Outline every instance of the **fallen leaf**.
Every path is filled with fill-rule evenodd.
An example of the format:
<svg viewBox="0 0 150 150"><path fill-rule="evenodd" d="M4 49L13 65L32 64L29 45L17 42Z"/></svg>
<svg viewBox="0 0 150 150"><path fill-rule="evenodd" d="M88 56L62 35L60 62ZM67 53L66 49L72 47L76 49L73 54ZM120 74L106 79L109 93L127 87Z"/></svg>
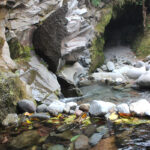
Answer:
<svg viewBox="0 0 150 150"><path fill-rule="evenodd" d="M25 112L24 115L26 116L30 116L34 113Z"/></svg>
<svg viewBox="0 0 150 150"><path fill-rule="evenodd" d="M72 137L70 141L72 142L76 140L80 135L75 135L77 136Z"/></svg>

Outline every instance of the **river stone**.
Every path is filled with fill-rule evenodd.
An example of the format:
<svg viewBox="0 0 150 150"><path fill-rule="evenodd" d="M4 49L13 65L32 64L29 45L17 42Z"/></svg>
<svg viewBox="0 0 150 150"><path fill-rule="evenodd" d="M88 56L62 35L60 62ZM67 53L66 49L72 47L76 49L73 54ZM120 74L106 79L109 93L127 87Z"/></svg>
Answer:
<svg viewBox="0 0 150 150"><path fill-rule="evenodd" d="M132 79L136 79L140 77L140 76L146 72L145 67L141 67L143 68L133 68L128 70L127 75L128 77Z"/></svg>
<svg viewBox="0 0 150 150"><path fill-rule="evenodd" d="M23 113L26 112L32 113L36 111L36 106L33 101L25 99L21 100L17 103L17 105L19 112Z"/></svg>
<svg viewBox="0 0 150 150"><path fill-rule="evenodd" d="M14 125L18 125L19 119L17 114L8 114L4 120L3 119L2 125L5 126Z"/></svg>
<svg viewBox="0 0 150 150"><path fill-rule="evenodd" d="M136 81L136 82L140 87L149 88L150 88L150 72L146 72L146 73L141 75Z"/></svg>
<svg viewBox="0 0 150 150"><path fill-rule="evenodd" d="M134 65L136 68L140 68L145 66L145 63L142 61L138 61L138 63L137 61L135 65Z"/></svg>
<svg viewBox="0 0 150 150"><path fill-rule="evenodd" d="M62 145L53 145L55 146L51 146L46 150L66 150L64 146Z"/></svg>
<svg viewBox="0 0 150 150"><path fill-rule="evenodd" d="M92 135L94 135L92 134L96 132L96 125L90 124L92 125L88 125L83 131L83 135L84 134L89 137Z"/></svg>
<svg viewBox="0 0 150 150"><path fill-rule="evenodd" d="M111 112L115 110L116 106L116 105L110 102L107 102L95 100L93 101L92 102L90 108L89 113L94 116L104 115L108 113L109 112Z"/></svg>
<svg viewBox="0 0 150 150"><path fill-rule="evenodd" d="M95 145L101 140L104 134L102 133L95 133L90 137L89 141L90 145L94 146Z"/></svg>
<svg viewBox="0 0 150 150"><path fill-rule="evenodd" d="M88 145L89 140L87 136L83 135L80 135L75 142L74 146L75 144L75 150L85 150L89 148L89 143Z"/></svg>
<svg viewBox="0 0 150 150"><path fill-rule="evenodd" d="M69 113L70 111L70 106L66 104L63 111L65 112L63 113Z"/></svg>
<svg viewBox="0 0 150 150"><path fill-rule="evenodd" d="M150 108L150 104L147 100L143 99L142 99L138 101L130 104L130 109L131 113L135 114L136 115L143 116L144 115L148 115L149 113Z"/></svg>
<svg viewBox="0 0 150 150"><path fill-rule="evenodd" d="M46 120L50 118L50 115L46 113L36 113L32 115L31 114L30 118L37 118L41 120Z"/></svg>
<svg viewBox="0 0 150 150"><path fill-rule="evenodd" d="M119 113L130 114L129 106L125 103L121 103L123 104L119 104L117 107L117 109Z"/></svg>
<svg viewBox="0 0 150 150"><path fill-rule="evenodd" d="M148 63L146 66L146 71L149 71L150 69L150 65Z"/></svg>
<svg viewBox="0 0 150 150"><path fill-rule="evenodd" d="M69 109L75 110L77 106L77 103L73 102L69 102L65 104L67 105L71 108Z"/></svg>
<svg viewBox="0 0 150 150"><path fill-rule="evenodd" d="M26 147L33 146L31 145L36 145L43 142L46 138L48 136L41 137L38 132L39 131L33 130L29 130L31 131L26 131L22 133L15 137L13 137L13 138L10 142L10 147L14 148L15 149L22 149Z"/></svg>
<svg viewBox="0 0 150 150"><path fill-rule="evenodd" d="M106 65L108 70L108 71L112 72L115 68L115 66L113 62L109 61L108 61Z"/></svg>
<svg viewBox="0 0 150 150"><path fill-rule="evenodd" d="M43 112L47 112L47 108L48 106L44 104L42 104L38 106L36 110L38 113Z"/></svg>
<svg viewBox="0 0 150 150"><path fill-rule="evenodd" d="M48 106L48 110L51 114L55 116L56 115L58 115L58 113L62 113L63 112L65 107L65 103L59 101L55 101L53 102Z"/></svg>
<svg viewBox="0 0 150 150"><path fill-rule="evenodd" d="M103 134L107 134L109 131L107 127L105 126L101 126L97 128L96 127L96 131L99 133Z"/></svg>
<svg viewBox="0 0 150 150"><path fill-rule="evenodd" d="M82 115L83 111L82 111L78 109L75 111L76 116L79 117Z"/></svg>
<svg viewBox="0 0 150 150"><path fill-rule="evenodd" d="M49 68L52 72L56 72L59 64L59 60L61 57L61 43L63 39L67 34L66 23L67 25L67 20L65 17L68 10L67 5L64 5L64 6L58 9L47 18L42 24L42 25L37 28L37 30L35 30L33 37L33 44L37 53L38 54L48 63L49 67ZM52 42L49 42L50 41Z"/></svg>
<svg viewBox="0 0 150 150"><path fill-rule="evenodd" d="M90 108L90 104L88 103L84 103L86 104L81 104L79 107L80 110L88 112Z"/></svg>

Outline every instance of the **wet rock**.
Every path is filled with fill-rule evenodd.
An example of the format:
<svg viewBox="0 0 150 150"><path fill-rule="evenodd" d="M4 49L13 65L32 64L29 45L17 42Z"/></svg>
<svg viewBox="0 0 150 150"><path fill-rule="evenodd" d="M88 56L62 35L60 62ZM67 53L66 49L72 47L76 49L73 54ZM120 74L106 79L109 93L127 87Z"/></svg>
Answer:
<svg viewBox="0 0 150 150"><path fill-rule="evenodd" d="M32 115L31 114L30 118L37 118L41 120L46 120L50 118L50 115L46 113L36 113Z"/></svg>
<svg viewBox="0 0 150 150"><path fill-rule="evenodd" d="M147 100L143 99L142 99L138 101L130 104L130 107L129 105L131 113L135 114L136 115L142 116L147 115L149 114L150 104Z"/></svg>
<svg viewBox="0 0 150 150"><path fill-rule="evenodd" d="M135 65L134 65L136 68L140 68L145 66L145 63L142 61L138 61L138 63L137 61Z"/></svg>
<svg viewBox="0 0 150 150"><path fill-rule="evenodd" d="M146 72L146 73L141 75L136 81L137 84L142 88L150 88L150 72Z"/></svg>
<svg viewBox="0 0 150 150"><path fill-rule="evenodd" d="M136 79L140 77L140 76L146 72L145 67L141 67L143 68L133 68L128 70L127 75L128 77L132 79Z"/></svg>
<svg viewBox="0 0 150 150"><path fill-rule="evenodd" d="M89 143L88 145L89 140L87 136L83 135L80 135L75 142L74 147L75 145L75 150L87 150L89 147Z"/></svg>
<svg viewBox="0 0 150 150"><path fill-rule="evenodd" d="M2 124L3 126L16 125L17 127L19 120L18 115L16 114L8 114L4 120L3 120Z"/></svg>
<svg viewBox="0 0 150 150"><path fill-rule="evenodd" d="M106 126L101 126L97 128L96 127L96 131L99 133L103 134L103 135L107 134L109 130L108 129Z"/></svg>
<svg viewBox="0 0 150 150"><path fill-rule="evenodd" d="M38 106L36 110L38 113L43 112L47 112L47 106L48 105L42 104Z"/></svg>
<svg viewBox="0 0 150 150"><path fill-rule="evenodd" d="M51 103L48 107L48 109L49 113L50 113L55 116L56 115L58 115L58 113L62 113L63 112L65 107L65 103L59 101L55 101Z"/></svg>
<svg viewBox="0 0 150 150"><path fill-rule="evenodd" d="M20 100L17 104L17 105L19 112L23 113L26 112L32 113L36 111L36 106L33 101L25 99L24 100Z"/></svg>
<svg viewBox="0 0 150 150"><path fill-rule="evenodd" d="M107 66L106 65L102 65L101 68L103 71L107 71Z"/></svg>
<svg viewBox="0 0 150 150"><path fill-rule="evenodd" d="M63 111L66 113L69 113L70 111L70 106L66 104Z"/></svg>
<svg viewBox="0 0 150 150"><path fill-rule="evenodd" d="M75 111L74 110L70 110L69 114L70 113L71 114L75 114Z"/></svg>
<svg viewBox="0 0 150 150"><path fill-rule="evenodd" d="M15 137L10 141L10 145L8 145L12 148L17 149L22 149L26 147L33 146L31 145L36 145L43 142L46 138L48 136L40 137L40 136L38 132L39 131L31 130L30 131L26 131L19 135Z"/></svg>
<svg viewBox="0 0 150 150"><path fill-rule="evenodd" d="M76 116L78 116L78 117L82 115L83 111L79 110L78 108L75 112Z"/></svg>
<svg viewBox="0 0 150 150"><path fill-rule="evenodd" d="M53 145L55 146L51 146L46 150L66 150L66 148L62 145Z"/></svg>
<svg viewBox="0 0 150 150"><path fill-rule="evenodd" d="M77 103L73 102L70 102L65 104L67 105L71 108L69 109L75 110L77 106Z"/></svg>
<svg viewBox="0 0 150 150"><path fill-rule="evenodd" d="M125 103L121 103L123 104L119 104L117 107L117 109L119 113L130 114L129 106Z"/></svg>
<svg viewBox="0 0 150 150"><path fill-rule="evenodd" d="M80 110L88 112L90 108L90 104L88 103L84 103L86 104L81 104L79 107Z"/></svg>
<svg viewBox="0 0 150 150"><path fill-rule="evenodd" d="M90 114L95 116L104 115L108 113L109 112L111 112L115 110L116 106L116 105L110 102L108 102L93 100L95 101L92 101L89 112Z"/></svg>
<svg viewBox="0 0 150 150"><path fill-rule="evenodd" d="M95 145L101 140L104 134L102 133L94 133L89 140L90 145L94 146Z"/></svg>
<svg viewBox="0 0 150 150"><path fill-rule="evenodd" d="M145 59L145 61L150 61L150 55L148 55Z"/></svg>
<svg viewBox="0 0 150 150"><path fill-rule="evenodd" d="M96 126L94 125L90 125L84 129L83 132L86 136L91 137L89 136L93 135L94 132L96 132Z"/></svg>
<svg viewBox="0 0 150 150"><path fill-rule="evenodd" d="M109 61L109 63L108 61L106 65L108 70L108 71L112 72L115 68L115 66L113 62Z"/></svg>
<svg viewBox="0 0 150 150"><path fill-rule="evenodd" d="M150 65L148 63L146 66L146 71L149 71L150 69Z"/></svg>
<svg viewBox="0 0 150 150"><path fill-rule="evenodd" d="M33 44L37 53L47 62L51 71L56 72L59 64L59 60L61 57L61 43L63 39L67 34L66 23L67 25L67 20L65 17L68 10L67 5L64 5L64 6L58 9L46 19L40 27L34 32L33 39ZM47 42L50 41L52 42ZM48 35L50 36L47 36Z"/></svg>

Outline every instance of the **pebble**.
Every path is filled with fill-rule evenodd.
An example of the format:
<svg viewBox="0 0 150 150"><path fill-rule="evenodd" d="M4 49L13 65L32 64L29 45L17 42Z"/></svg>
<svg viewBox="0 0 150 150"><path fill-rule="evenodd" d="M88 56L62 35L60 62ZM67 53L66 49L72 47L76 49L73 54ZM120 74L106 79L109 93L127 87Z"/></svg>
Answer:
<svg viewBox="0 0 150 150"><path fill-rule="evenodd" d="M3 126L16 125L17 127L19 120L18 115L16 114L8 114L4 120L3 120L2 124Z"/></svg>
<svg viewBox="0 0 150 150"><path fill-rule="evenodd" d="M88 112L90 108L90 104L88 103L84 103L86 104L81 104L79 107L80 110Z"/></svg>

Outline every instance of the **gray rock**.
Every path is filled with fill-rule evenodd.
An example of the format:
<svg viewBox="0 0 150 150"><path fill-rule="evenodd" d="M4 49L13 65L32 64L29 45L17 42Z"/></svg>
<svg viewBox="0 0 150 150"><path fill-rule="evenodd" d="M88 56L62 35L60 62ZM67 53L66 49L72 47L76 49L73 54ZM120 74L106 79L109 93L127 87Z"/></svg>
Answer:
<svg viewBox="0 0 150 150"><path fill-rule="evenodd" d="M150 59L150 55L148 55L145 59L145 61L149 61Z"/></svg>
<svg viewBox="0 0 150 150"><path fill-rule="evenodd" d="M136 68L140 68L145 66L145 63L142 61L138 61L138 63L137 61L135 65L134 65Z"/></svg>
<svg viewBox="0 0 150 150"><path fill-rule="evenodd" d="M147 100L143 99L142 99L138 101L130 104L129 108L130 106L130 109L131 113L132 113L139 116L149 115L150 105L150 104Z"/></svg>
<svg viewBox="0 0 150 150"><path fill-rule="evenodd" d="M102 65L101 68L103 71L107 71L107 66L106 65Z"/></svg>
<svg viewBox="0 0 150 150"><path fill-rule="evenodd" d="M145 67L141 68L133 68L128 70L127 75L128 77L132 79L136 79L140 77L140 76L146 72Z"/></svg>
<svg viewBox="0 0 150 150"><path fill-rule="evenodd" d="M69 102L65 104L71 108L69 109L75 110L77 106L77 103L75 102Z"/></svg>
<svg viewBox="0 0 150 150"><path fill-rule="evenodd" d="M51 71L56 72L59 64L59 60L61 57L61 43L63 39L67 34L66 23L67 25L67 20L65 17L67 13L68 10L67 5L64 5L64 6L58 9L45 20L42 25L38 27L38 29L34 32L33 39L33 44L37 53L38 54L47 62ZM52 41L50 42L47 41ZM48 35L50 36L47 36Z"/></svg>
<svg viewBox="0 0 150 150"><path fill-rule="evenodd" d="M81 104L79 107L80 110L88 112L90 108L90 104L88 103L84 103L86 104Z"/></svg>
<svg viewBox="0 0 150 150"><path fill-rule="evenodd" d="M55 101L51 103L48 107L48 111L53 115L58 115L58 113L62 113L63 112L65 107L65 103L59 101Z"/></svg>
<svg viewBox="0 0 150 150"><path fill-rule="evenodd" d="M69 113L70 111L70 106L66 104L63 111L66 113Z"/></svg>
<svg viewBox="0 0 150 150"><path fill-rule="evenodd" d="M112 72L115 68L115 66L113 62L109 61L109 63L108 61L106 65L108 70L108 71Z"/></svg>
<svg viewBox="0 0 150 150"><path fill-rule="evenodd" d="M48 105L42 104L38 106L36 110L38 113L43 112L47 112L47 106Z"/></svg>
<svg viewBox="0 0 150 150"><path fill-rule="evenodd" d="M50 118L50 117L51 116L46 113L36 113L32 115L31 114L30 118L37 118L41 120L46 120Z"/></svg>
<svg viewBox="0 0 150 150"><path fill-rule="evenodd" d="M8 114L4 120L3 120L2 124L3 126L16 125L17 127L19 120L18 115L16 114Z"/></svg>
<svg viewBox="0 0 150 150"><path fill-rule="evenodd" d="M91 102L93 103L91 103L89 112L90 114L95 116L104 115L108 113L109 112L111 112L115 110L116 109L116 105L110 102L107 102L95 100L93 101Z"/></svg>
<svg viewBox="0 0 150 150"><path fill-rule="evenodd" d="M53 145L55 146L51 146L46 150L66 150L64 146L62 145Z"/></svg>
<svg viewBox="0 0 150 150"><path fill-rule="evenodd" d="M17 105L19 112L23 113L26 112L32 113L36 111L36 106L33 101L25 99L24 100L20 100L17 104Z"/></svg>
<svg viewBox="0 0 150 150"><path fill-rule="evenodd" d="M96 126L92 124L92 125L87 126L83 131L83 135L84 134L89 137L92 135L94 135L92 134L96 132Z"/></svg>
<svg viewBox="0 0 150 150"><path fill-rule="evenodd" d="M129 106L125 103L121 103L123 104L119 104L117 107L117 110L119 113L130 114Z"/></svg>
<svg viewBox="0 0 150 150"><path fill-rule="evenodd" d="M95 145L101 140L104 134L100 133L94 133L89 140L90 145L94 146Z"/></svg>
<svg viewBox="0 0 150 150"><path fill-rule="evenodd" d="M75 144L75 149L78 150L85 150L89 148L89 143L88 145L89 140L87 136L83 135L80 135L75 142L74 146Z"/></svg>
<svg viewBox="0 0 150 150"><path fill-rule="evenodd" d="M150 65L148 63L146 66L146 71L149 71L150 69Z"/></svg>
<svg viewBox="0 0 150 150"><path fill-rule="evenodd" d="M146 73L141 75L136 81L136 82L140 87L149 88L150 88L150 72L146 72Z"/></svg>
<svg viewBox="0 0 150 150"><path fill-rule="evenodd" d="M107 127L105 126L101 126L99 127L95 130L99 133L100 133L104 135L108 133L109 131Z"/></svg>
<svg viewBox="0 0 150 150"><path fill-rule="evenodd" d="M70 113L71 114L75 114L75 111L74 110L70 110L69 114Z"/></svg>

